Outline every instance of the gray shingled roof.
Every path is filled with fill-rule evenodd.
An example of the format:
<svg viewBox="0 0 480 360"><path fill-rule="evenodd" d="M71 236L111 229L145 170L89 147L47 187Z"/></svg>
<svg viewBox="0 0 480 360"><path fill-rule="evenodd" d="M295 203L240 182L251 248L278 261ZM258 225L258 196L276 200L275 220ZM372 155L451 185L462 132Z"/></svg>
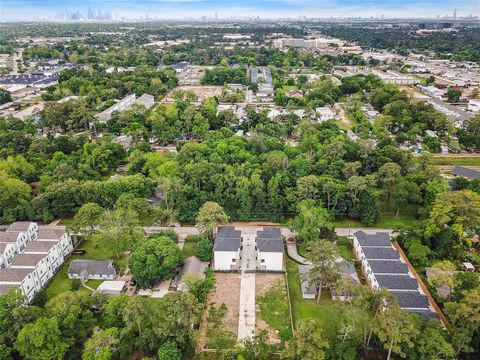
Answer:
<svg viewBox="0 0 480 360"><path fill-rule="evenodd" d="M281 229L278 227L266 227L261 230L257 231L257 238L274 238L281 239Z"/></svg>
<svg viewBox="0 0 480 360"><path fill-rule="evenodd" d="M179 272L174 281L177 287L181 283L186 275L192 275L200 279L205 279L205 270L208 268L209 264L208 262L203 262L195 256L190 256L184 260L183 264Z"/></svg>
<svg viewBox="0 0 480 360"><path fill-rule="evenodd" d="M240 248L241 242L241 231L237 230L231 226L223 226L218 228L214 244L213 251L236 251Z"/></svg>
<svg viewBox="0 0 480 360"><path fill-rule="evenodd" d="M399 253L396 249L392 248L380 248L370 247L366 247L362 249L366 257L366 259L375 259L379 260L386 259L394 260L396 259L400 259L400 257Z"/></svg>
<svg viewBox="0 0 480 360"><path fill-rule="evenodd" d="M55 246L58 242L52 241L29 241L31 242L27 242L25 253L34 252L42 252L47 253L51 248Z"/></svg>
<svg viewBox="0 0 480 360"><path fill-rule="evenodd" d="M463 177L470 179L474 179L480 177L480 172L476 170L470 168L462 167L461 167L455 166L452 172L453 175Z"/></svg>
<svg viewBox="0 0 480 360"><path fill-rule="evenodd" d="M41 239L50 240L57 240L61 238L65 233L65 230L40 227L39 226L38 236L38 240L43 240Z"/></svg>
<svg viewBox="0 0 480 360"><path fill-rule="evenodd" d="M408 313L417 314L419 315L426 320L436 319L439 320L439 316L438 313L432 311L427 309L423 310L418 310L408 309L406 310Z"/></svg>
<svg viewBox="0 0 480 360"><path fill-rule="evenodd" d="M32 222L24 221L18 221L13 223L5 230L8 232L12 231L13 232L25 232L28 230L31 223Z"/></svg>
<svg viewBox="0 0 480 360"><path fill-rule="evenodd" d="M33 267L35 266L44 259L46 255L42 254L16 254L13 259L11 266L13 267L20 266L28 266Z"/></svg>
<svg viewBox="0 0 480 360"><path fill-rule="evenodd" d="M391 242L390 238L389 233L385 232L379 232L371 234L360 230L354 233L355 236L362 247L376 246L379 247L386 247L391 246Z"/></svg>
<svg viewBox="0 0 480 360"><path fill-rule="evenodd" d="M81 276L86 276L95 274L114 275L115 273L115 269L112 260L77 260L72 261L68 269L68 274L75 274Z"/></svg>
<svg viewBox="0 0 480 360"><path fill-rule="evenodd" d="M369 260L369 264L371 268L373 273L399 274L408 274L409 270L406 264L400 261L384 260Z"/></svg>
<svg viewBox="0 0 480 360"><path fill-rule="evenodd" d="M1 232L0 235L0 243L14 243L16 242L18 238L20 233L19 232L15 232L11 231L13 232Z"/></svg>
<svg viewBox="0 0 480 360"><path fill-rule="evenodd" d="M257 243L257 247L260 252L278 252L283 253L284 249L283 241L281 239L271 238L258 238L256 239Z"/></svg>
<svg viewBox="0 0 480 360"><path fill-rule="evenodd" d="M374 275L380 287L391 290L418 290L418 284L415 278L411 278L410 276L406 275Z"/></svg>
<svg viewBox="0 0 480 360"><path fill-rule="evenodd" d="M9 268L5 268L7 269L0 269L0 282L20 282L24 280L26 276L32 272L34 270L30 269L22 269L14 268L16 269Z"/></svg>
<svg viewBox="0 0 480 360"><path fill-rule="evenodd" d="M417 291L399 292L392 291L391 293L396 297L400 307L405 308L417 308L428 309L429 305L428 298L424 295Z"/></svg>

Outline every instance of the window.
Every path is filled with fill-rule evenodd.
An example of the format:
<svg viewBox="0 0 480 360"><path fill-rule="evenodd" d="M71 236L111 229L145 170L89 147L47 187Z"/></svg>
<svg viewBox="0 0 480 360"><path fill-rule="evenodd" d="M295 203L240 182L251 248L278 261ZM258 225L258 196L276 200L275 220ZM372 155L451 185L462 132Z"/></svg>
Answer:
<svg viewBox="0 0 480 360"><path fill-rule="evenodd" d="M236 261L236 259L232 259L232 263L235 263Z"/></svg>

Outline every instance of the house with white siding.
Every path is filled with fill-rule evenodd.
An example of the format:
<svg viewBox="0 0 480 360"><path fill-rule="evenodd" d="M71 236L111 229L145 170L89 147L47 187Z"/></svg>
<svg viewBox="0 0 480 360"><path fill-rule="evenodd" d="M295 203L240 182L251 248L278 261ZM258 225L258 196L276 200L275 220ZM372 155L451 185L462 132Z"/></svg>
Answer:
<svg viewBox="0 0 480 360"><path fill-rule="evenodd" d="M389 233L379 232L371 234L362 231L358 231L354 233L353 245L355 254L357 258L362 264L362 269L367 278L369 284L374 290L385 289L394 295L399 305L408 312L417 314L426 319L439 318L438 314L435 312L428 299L414 275L409 269L404 259L393 245L391 241Z"/></svg>
<svg viewBox="0 0 480 360"><path fill-rule="evenodd" d="M27 241L35 241L37 236L38 230L38 224L34 222L22 221L18 221L13 223L7 228L6 232L15 232L19 233L26 234L27 238L28 238Z"/></svg>
<svg viewBox="0 0 480 360"><path fill-rule="evenodd" d="M214 252L214 270L220 271L233 270L238 270L240 267L242 237L241 236L241 231L237 230L231 226L222 226L217 229L213 250Z"/></svg>
<svg viewBox="0 0 480 360"><path fill-rule="evenodd" d="M0 244L9 244L14 247L14 252L17 253L22 253L24 250L26 246L27 241L29 240L28 235L27 233L15 232L2 232L4 233L0 233Z"/></svg>
<svg viewBox="0 0 480 360"><path fill-rule="evenodd" d="M258 262L257 266L258 270L269 271L280 271L284 270L284 246L281 234L281 229L277 227L267 227L257 231L256 238L257 262Z"/></svg>
<svg viewBox="0 0 480 360"><path fill-rule="evenodd" d="M23 268L17 269L7 268L9 269L0 269L0 295L4 295L10 288L16 287L20 289L23 294L26 298L27 302L30 302L33 298L34 294L41 289L40 282L35 275L35 271L31 269L27 268Z"/></svg>
<svg viewBox="0 0 480 360"><path fill-rule="evenodd" d="M47 241L54 242L58 243L63 254L63 256L67 256L69 254L73 251L73 243L70 234L65 231L66 230L47 228L41 227L38 232L38 241Z"/></svg>
<svg viewBox="0 0 480 360"><path fill-rule="evenodd" d="M67 274L70 279L91 280L114 280L116 276L116 270L112 260L89 260L77 259L72 261L68 269Z"/></svg>
<svg viewBox="0 0 480 360"><path fill-rule="evenodd" d="M14 255L16 247L15 247L14 243L1 243L0 241L0 268L4 268L9 266L10 265Z"/></svg>
<svg viewBox="0 0 480 360"><path fill-rule="evenodd" d="M24 254L35 255L41 255L45 256L48 260L50 264L52 272L55 273L60 266L64 263L65 257L63 254L60 243L57 241L35 241L27 243L27 245Z"/></svg>
<svg viewBox="0 0 480 360"><path fill-rule="evenodd" d="M14 257L10 269L26 269L30 270L36 280L38 280L40 287L45 286L48 281L53 277L53 273L48 257L44 254L19 254Z"/></svg>

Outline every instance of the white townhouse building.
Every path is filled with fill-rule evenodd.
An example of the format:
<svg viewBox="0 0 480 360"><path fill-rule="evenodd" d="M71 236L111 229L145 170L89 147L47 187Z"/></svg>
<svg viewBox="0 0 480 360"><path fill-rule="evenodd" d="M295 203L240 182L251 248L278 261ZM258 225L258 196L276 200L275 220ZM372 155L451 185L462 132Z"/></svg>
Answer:
<svg viewBox="0 0 480 360"><path fill-rule="evenodd" d="M50 263L47 256L44 254L20 254L15 256L11 265L9 269L29 269L33 275L35 280L38 280L40 287L45 286L48 281L52 278L53 274Z"/></svg>
<svg viewBox="0 0 480 360"><path fill-rule="evenodd" d="M62 251L60 243L57 241L37 241L33 242L28 242L24 254L27 255L41 255L45 256L48 260L51 267L52 272L55 273L58 268L64 263L65 257Z"/></svg>
<svg viewBox="0 0 480 360"><path fill-rule="evenodd" d="M25 222L15 222L8 227L6 232L0 234L0 295L4 294L11 288L19 288L26 298L28 303L31 301L36 292L45 286L59 268L64 262L66 257L73 251L73 245L70 236L65 230L40 227L35 223Z"/></svg>
<svg viewBox="0 0 480 360"><path fill-rule="evenodd" d="M14 243L4 243L0 242L0 268L4 268L9 266L12 262L16 247L15 247ZM2 234L0 232L0 240Z"/></svg>
<svg viewBox="0 0 480 360"><path fill-rule="evenodd" d="M7 229L6 232L13 232L25 234L27 235L27 240L29 241L33 241L37 240L38 226L38 224L34 222L22 221L12 223Z"/></svg>
<svg viewBox="0 0 480 360"><path fill-rule="evenodd" d="M427 319L436 318L438 319L438 315L430 304L428 299L414 275L409 269L407 265L397 249L393 246L388 233L376 233L370 234L363 231L358 231L354 233L353 245L356 258L361 261L363 270L371 287L375 290L381 289L385 289L394 295L399 305L408 312L417 314Z"/></svg>
<svg viewBox="0 0 480 360"><path fill-rule="evenodd" d="M41 289L39 280L35 278L34 270L27 268L10 268L6 269L0 269L0 295L5 294L9 289L14 287L19 288L29 303L33 298L34 294Z"/></svg>
<svg viewBox="0 0 480 360"><path fill-rule="evenodd" d="M257 262L257 267L259 270L270 271L284 271L284 246L281 234L281 229L277 227L267 227L257 231L256 238Z"/></svg>
<svg viewBox="0 0 480 360"><path fill-rule="evenodd" d="M242 237L241 236L241 231L237 230L233 227L229 226L223 226L218 228L213 248L214 254L214 270L220 271L231 270L238 270L240 267Z"/></svg>
<svg viewBox="0 0 480 360"><path fill-rule="evenodd" d="M14 248L14 252L17 253L21 253L25 250L26 244L29 239L27 233L11 232L2 232L4 233L0 233L0 243L3 244L11 244Z"/></svg>
<svg viewBox="0 0 480 360"><path fill-rule="evenodd" d="M41 227L38 232L38 241L49 241L58 242L59 245L64 257L71 253L73 250L73 243L70 235L64 230L59 229L45 228Z"/></svg>

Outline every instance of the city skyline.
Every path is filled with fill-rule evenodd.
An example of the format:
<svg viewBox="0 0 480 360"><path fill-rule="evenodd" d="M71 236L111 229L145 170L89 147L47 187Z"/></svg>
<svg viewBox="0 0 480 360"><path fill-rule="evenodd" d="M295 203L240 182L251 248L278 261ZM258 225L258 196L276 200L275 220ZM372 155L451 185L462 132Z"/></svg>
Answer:
<svg viewBox="0 0 480 360"><path fill-rule="evenodd" d="M115 1L111 0L94 1L88 0L82 2L70 0L63 1L55 0L3 0L0 5L0 21L17 21L38 19L47 20L113 20L146 18L155 19L168 19L207 18L218 19L235 17L240 18L258 17L263 18L292 18L307 17L311 18L352 17L421 18L431 18L453 16L455 9L457 18L480 15L480 0L462 0L453 2L444 0L435 1L431 0L408 0L400 2L392 0L367 0L361 2L357 0L301 0L297 1L289 0L269 0L260 2L248 0L231 1L193 0L142 0L138 1L124 0ZM72 16L64 16L67 14L75 14Z"/></svg>

